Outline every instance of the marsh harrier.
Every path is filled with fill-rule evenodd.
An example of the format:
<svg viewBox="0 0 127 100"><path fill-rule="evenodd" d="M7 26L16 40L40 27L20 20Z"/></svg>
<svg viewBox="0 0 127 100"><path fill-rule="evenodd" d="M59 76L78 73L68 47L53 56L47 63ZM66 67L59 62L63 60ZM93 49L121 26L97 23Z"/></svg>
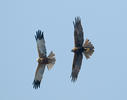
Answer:
<svg viewBox="0 0 127 100"><path fill-rule="evenodd" d="M55 63L56 59L55 58L55 54L51 51L49 55L47 57L46 53L47 55L46 49L44 37L43 32L40 31L42 30L38 30L36 33L35 37L37 44L37 48L39 56L38 60L37 58L38 65L35 73L35 77L33 83L33 88L38 89L36 88L40 87L41 80L42 80L45 68L47 66L48 69L51 69Z"/></svg>
<svg viewBox="0 0 127 100"><path fill-rule="evenodd" d="M72 50L73 53L74 51L74 57L73 61L72 70L71 77L73 82L75 82L77 80L78 74L80 70L82 64L83 54L85 55L86 59L91 58L89 57L93 54L94 50L94 47L88 39L85 40L85 44L84 41L84 34L83 29L81 23L81 19L78 17L76 17L75 20L75 22L73 22L74 26L74 42L75 46Z"/></svg>

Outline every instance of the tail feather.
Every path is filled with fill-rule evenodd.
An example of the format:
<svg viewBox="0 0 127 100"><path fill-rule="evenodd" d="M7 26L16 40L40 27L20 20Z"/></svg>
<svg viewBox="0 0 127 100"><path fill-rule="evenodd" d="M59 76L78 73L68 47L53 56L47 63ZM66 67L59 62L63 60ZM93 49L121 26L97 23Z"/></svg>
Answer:
<svg viewBox="0 0 127 100"><path fill-rule="evenodd" d="M49 64L47 64L47 67L49 71L53 66L55 63L56 59L55 58L55 54L51 51L48 57L49 59Z"/></svg>
<svg viewBox="0 0 127 100"><path fill-rule="evenodd" d="M94 47L92 43L87 39L86 40L83 46L85 50L84 53L84 54L87 60L88 59L89 59L91 55L92 55L94 51Z"/></svg>

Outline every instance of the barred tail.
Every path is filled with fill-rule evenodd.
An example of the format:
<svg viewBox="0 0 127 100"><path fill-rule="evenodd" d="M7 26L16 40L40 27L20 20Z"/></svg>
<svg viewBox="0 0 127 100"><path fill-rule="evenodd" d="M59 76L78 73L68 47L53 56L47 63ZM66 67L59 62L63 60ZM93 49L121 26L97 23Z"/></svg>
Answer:
<svg viewBox="0 0 127 100"><path fill-rule="evenodd" d="M47 64L47 67L49 71L53 66L55 63L56 59L55 58L55 54L51 51L48 57L49 58L48 62L49 60L49 64Z"/></svg>
<svg viewBox="0 0 127 100"><path fill-rule="evenodd" d="M83 52L87 60L88 59L89 59L91 55L92 55L94 51L94 47L92 43L87 39L86 40L83 46L84 48L84 52Z"/></svg>

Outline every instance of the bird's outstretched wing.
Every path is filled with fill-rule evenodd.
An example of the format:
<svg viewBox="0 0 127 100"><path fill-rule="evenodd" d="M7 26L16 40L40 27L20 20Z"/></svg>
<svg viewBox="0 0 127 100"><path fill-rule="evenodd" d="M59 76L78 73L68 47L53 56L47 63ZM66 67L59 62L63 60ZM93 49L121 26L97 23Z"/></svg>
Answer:
<svg viewBox="0 0 127 100"><path fill-rule="evenodd" d="M40 58L42 57L46 57L46 49L44 37L43 32L40 31L42 30L38 30L36 33L35 37L37 44L38 53Z"/></svg>
<svg viewBox="0 0 127 100"><path fill-rule="evenodd" d="M40 31L42 30L38 30L36 33L35 37L37 44L38 53L40 58L46 57L46 49L44 37L43 32ZM33 84L33 88L38 89L36 88L40 87L40 83L42 79L44 73L45 67L47 65L38 63L38 67L37 67L34 80Z"/></svg>
<svg viewBox="0 0 127 100"><path fill-rule="evenodd" d="M84 36L83 29L81 23L81 21L80 17L76 17L78 18L75 18L75 22L73 22L74 26L74 35L75 47L81 47L83 44L84 40Z"/></svg>
<svg viewBox="0 0 127 100"><path fill-rule="evenodd" d="M46 65L44 64L38 64L38 66L36 70L35 77L33 83L33 88L37 89L39 87L40 89L40 84L42 79L45 68Z"/></svg>
<svg viewBox="0 0 127 100"><path fill-rule="evenodd" d="M73 82L75 82L77 80L78 74L80 70L82 62L83 54L81 53L75 53L74 56L73 61L72 70L71 77Z"/></svg>

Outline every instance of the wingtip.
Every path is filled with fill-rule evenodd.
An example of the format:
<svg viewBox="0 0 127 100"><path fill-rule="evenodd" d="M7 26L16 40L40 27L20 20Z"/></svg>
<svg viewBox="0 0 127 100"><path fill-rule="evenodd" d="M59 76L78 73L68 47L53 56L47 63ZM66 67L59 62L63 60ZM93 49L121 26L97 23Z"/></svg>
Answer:
<svg viewBox="0 0 127 100"><path fill-rule="evenodd" d="M74 27L78 26L81 22L81 19L78 15L76 18L75 16L75 21L73 21L73 23Z"/></svg>
<svg viewBox="0 0 127 100"><path fill-rule="evenodd" d="M41 40L43 37L44 39L44 37L43 33L45 33L40 30L39 30L37 31L36 32L35 38L37 41L37 39Z"/></svg>
<svg viewBox="0 0 127 100"><path fill-rule="evenodd" d="M76 16L78 17L75 17L75 22L81 22L81 20L80 16Z"/></svg>
<svg viewBox="0 0 127 100"><path fill-rule="evenodd" d="M72 77L71 75L71 82L75 83L77 79L77 77Z"/></svg>
<svg viewBox="0 0 127 100"><path fill-rule="evenodd" d="M80 67L76 66L72 68L71 77L70 75L71 79L72 82L76 82L76 80L77 80L80 69Z"/></svg>
<svg viewBox="0 0 127 100"><path fill-rule="evenodd" d="M38 81L34 80L32 84L33 84L33 88L36 89L40 88L40 81L36 80Z"/></svg>
<svg viewBox="0 0 127 100"><path fill-rule="evenodd" d="M78 78L78 74L74 72L72 72L70 78L71 76L71 82L76 82L77 78Z"/></svg>

